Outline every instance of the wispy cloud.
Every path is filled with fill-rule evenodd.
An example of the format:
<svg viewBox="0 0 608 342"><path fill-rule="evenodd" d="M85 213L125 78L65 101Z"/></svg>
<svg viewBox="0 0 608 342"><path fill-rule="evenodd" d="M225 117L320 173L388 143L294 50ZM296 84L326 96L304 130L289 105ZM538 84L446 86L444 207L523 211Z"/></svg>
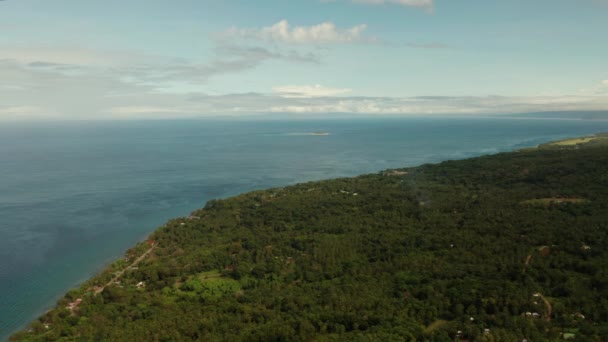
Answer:
<svg viewBox="0 0 608 342"><path fill-rule="evenodd" d="M351 89L341 88L335 88L327 87L320 85L289 85L287 86L278 86L273 88L273 92L283 97L288 98L302 98L323 97L327 97L341 95L348 93L352 91Z"/></svg>
<svg viewBox="0 0 608 342"><path fill-rule="evenodd" d="M234 27L215 36L216 39L225 40L245 39L276 43L299 44L339 44L365 42L373 41L373 38L368 38L363 35L367 28L367 24L362 24L348 28L343 29L339 28L332 22L325 22L320 24L309 26L291 26L287 20L282 20L270 26L259 28L238 28Z"/></svg>
<svg viewBox="0 0 608 342"><path fill-rule="evenodd" d="M512 97L493 96L477 97L443 97L439 96L417 97L361 97L347 96L331 97L327 96L311 97L286 97L279 95L270 95L251 93L249 94L230 94L222 96L197 95L188 100L205 107L201 113L229 113L235 115L282 113L286 115L294 114L312 114L345 113L356 115L442 115L458 114L462 115L481 114L498 114L548 111L593 110L608 110L608 96L558 96Z"/></svg>
<svg viewBox="0 0 608 342"><path fill-rule="evenodd" d="M287 118L296 115L324 115L332 113L345 113L353 115L447 115L496 114L547 111L565 111L608 110L608 96L599 95L515 97L490 96L482 97L446 97L436 96L414 97L381 97L347 96L349 89L318 86L292 86L276 87L269 94L253 93L214 95L203 94L159 93L153 89L131 84L122 83L80 75L62 79L46 79L35 89L8 91L0 91L0 103L7 104L0 108L0 120L55 119L150 119L197 118L217 116L280 115ZM72 98L69 107L65 106L65 98ZM87 87L77 88L78 84L87 84ZM119 89L113 93L108 92L110 88Z"/></svg>
<svg viewBox="0 0 608 342"><path fill-rule="evenodd" d="M273 60L280 60L294 63L315 64L320 62L319 54L312 52L302 52L286 49L276 49L257 46L244 46L226 43L217 45L214 52L214 57L206 63L198 63L190 61L177 61L161 63L126 65L120 68L120 73L130 81L136 83L162 86L166 82L181 82L195 84L202 84L207 82L210 78L224 74L236 73L254 69L263 63Z"/></svg>
<svg viewBox="0 0 608 342"><path fill-rule="evenodd" d="M105 51L101 50L67 46L63 47L49 46L28 47L20 46L15 47L0 47L0 55L2 60L12 60L22 64L31 64L34 66L67 65L85 67L111 67L124 64L135 63L142 60L151 60L153 56L136 53L129 51Z"/></svg>
<svg viewBox="0 0 608 342"><path fill-rule="evenodd" d="M20 121L31 120L53 120L63 118L55 111L51 110L47 108L43 108L35 106L14 106L10 107L0 107L0 121L15 121L22 120Z"/></svg>
<svg viewBox="0 0 608 342"><path fill-rule="evenodd" d="M589 88L584 88L579 90L579 94L584 95L607 95L608 93L608 80L604 80L602 81L601 81L595 85Z"/></svg>
<svg viewBox="0 0 608 342"><path fill-rule="evenodd" d="M15 106L11 107L3 107L5 108L0 107L0 115L26 115L39 112L41 111L41 108L33 106Z"/></svg>
<svg viewBox="0 0 608 342"><path fill-rule="evenodd" d="M78 47L39 46L34 48L21 46L7 47L0 47L0 69L4 84L0 85L0 90L13 92L19 90L37 92L47 88L47 93L41 94L40 98L44 100L48 94L60 92L64 89L74 89L74 82L80 82L75 93L86 93L88 89L94 89L101 94L111 93L115 94L121 91L143 91L168 89L177 85L186 87L206 84L210 79L221 75L245 72L271 61L280 61L299 64L320 64L328 44L342 44L368 41L372 38L364 37L365 25L342 29L329 22L316 25L291 27L287 21L281 21L273 25L259 29L231 29L219 35L213 35L211 57L207 61L181 59L165 56L150 55L128 51L104 51Z"/></svg>
<svg viewBox="0 0 608 342"><path fill-rule="evenodd" d="M15 47L11 48L0 48L0 65L3 69L2 77L4 82L0 89L24 89L28 87L39 88L44 86L45 79L56 77L58 81L66 81L71 75L83 78L110 80L121 83L139 85L161 89L170 83L204 84L211 78L219 75L242 72L253 69L268 61L279 60L294 63L315 64L320 63L321 55L316 51L301 52L295 49L233 44L229 42L217 42L212 52L212 58L205 62L121 51L110 52L68 47L61 48L57 47L49 48L39 47L35 49ZM24 76L28 72L34 77L31 78ZM35 81L42 77L42 82ZM88 87L84 83L80 87Z"/></svg>

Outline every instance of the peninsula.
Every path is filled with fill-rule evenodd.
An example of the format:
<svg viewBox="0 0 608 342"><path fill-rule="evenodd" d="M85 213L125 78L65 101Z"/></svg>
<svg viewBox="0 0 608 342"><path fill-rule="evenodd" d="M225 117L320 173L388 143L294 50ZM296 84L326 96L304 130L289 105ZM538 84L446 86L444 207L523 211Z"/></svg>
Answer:
<svg viewBox="0 0 608 342"><path fill-rule="evenodd" d="M509 341L608 340L608 139L600 135L538 146L531 149L365 175L252 192L223 200L214 200L188 217L172 219L100 274L70 292L53 309L10 338L15 341L82 340L131 341L208 340L252 341L345 340Z"/></svg>

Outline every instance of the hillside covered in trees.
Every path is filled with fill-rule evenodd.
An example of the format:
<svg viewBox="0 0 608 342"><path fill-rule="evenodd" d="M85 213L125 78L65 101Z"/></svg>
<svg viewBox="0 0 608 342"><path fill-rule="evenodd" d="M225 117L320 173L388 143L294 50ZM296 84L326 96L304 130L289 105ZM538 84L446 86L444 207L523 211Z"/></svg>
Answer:
<svg viewBox="0 0 608 342"><path fill-rule="evenodd" d="M352 178L314 182L244 194L230 199L212 201L189 217L171 220L103 272L67 294L54 309L11 338L16 341L92 340L131 341L176 341L180 340L275 341L341 340L358 341L448 341L461 340L484 341L608 341L608 146L601 135L591 139L544 145L539 148L385 172Z"/></svg>

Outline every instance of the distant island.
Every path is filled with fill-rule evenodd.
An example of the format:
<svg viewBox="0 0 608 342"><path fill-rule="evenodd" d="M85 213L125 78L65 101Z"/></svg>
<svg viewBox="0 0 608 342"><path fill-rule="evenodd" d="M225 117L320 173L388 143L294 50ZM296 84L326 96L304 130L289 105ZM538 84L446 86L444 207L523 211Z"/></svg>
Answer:
<svg viewBox="0 0 608 342"><path fill-rule="evenodd" d="M578 341L608 341L608 148L607 135L596 135L546 144L514 152L393 170L351 178L329 180L247 193L224 200L213 200L189 216L171 220L98 275L66 294L56 307L10 338L14 341L83 340L118 341L172 341L176 340L279 341L337 340L356 341L557 341L571 339Z"/></svg>

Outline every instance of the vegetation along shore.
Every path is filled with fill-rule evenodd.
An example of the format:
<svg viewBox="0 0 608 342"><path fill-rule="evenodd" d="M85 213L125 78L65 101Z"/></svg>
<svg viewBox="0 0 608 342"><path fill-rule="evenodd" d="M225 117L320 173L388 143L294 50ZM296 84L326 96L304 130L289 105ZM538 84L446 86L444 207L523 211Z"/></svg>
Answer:
<svg viewBox="0 0 608 342"><path fill-rule="evenodd" d="M211 340L276 341L340 340L361 341L450 341L459 340L482 341L608 341L608 134L566 140L513 152L345 178L252 192L223 200L214 200L188 216L169 221L101 273L67 294L53 309L10 338L15 341L88 340L141 341Z"/></svg>

